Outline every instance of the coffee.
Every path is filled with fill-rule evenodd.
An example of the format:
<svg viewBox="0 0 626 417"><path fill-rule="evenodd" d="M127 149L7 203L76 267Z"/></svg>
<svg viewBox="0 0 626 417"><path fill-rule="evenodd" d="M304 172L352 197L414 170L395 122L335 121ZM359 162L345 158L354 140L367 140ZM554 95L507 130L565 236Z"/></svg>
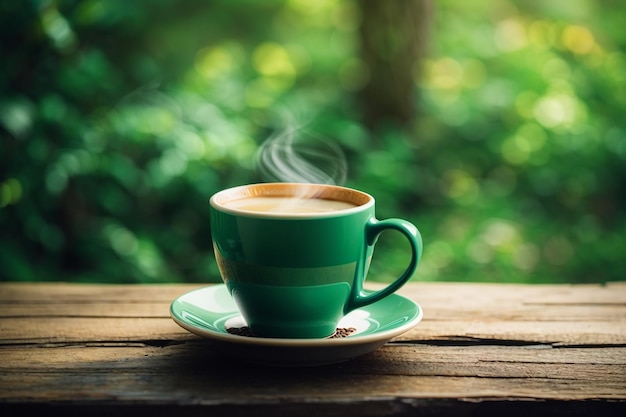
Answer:
<svg viewBox="0 0 626 417"><path fill-rule="evenodd" d="M356 207L356 205L350 202L327 199L315 198L283 197L250 197L231 201L225 204L225 207L244 211L263 212L268 212L282 214L315 213L322 213L331 212L348 209Z"/></svg>

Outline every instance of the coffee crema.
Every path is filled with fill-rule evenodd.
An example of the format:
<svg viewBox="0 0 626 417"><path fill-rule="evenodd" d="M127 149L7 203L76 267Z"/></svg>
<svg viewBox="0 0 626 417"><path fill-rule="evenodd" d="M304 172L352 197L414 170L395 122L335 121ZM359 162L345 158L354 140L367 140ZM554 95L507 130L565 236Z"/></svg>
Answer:
<svg viewBox="0 0 626 417"><path fill-rule="evenodd" d="M256 212L286 214L324 213L350 209L358 206L350 202L329 199L313 198L285 197L272 196L270 197L252 197L235 200L224 204L225 207L238 210Z"/></svg>

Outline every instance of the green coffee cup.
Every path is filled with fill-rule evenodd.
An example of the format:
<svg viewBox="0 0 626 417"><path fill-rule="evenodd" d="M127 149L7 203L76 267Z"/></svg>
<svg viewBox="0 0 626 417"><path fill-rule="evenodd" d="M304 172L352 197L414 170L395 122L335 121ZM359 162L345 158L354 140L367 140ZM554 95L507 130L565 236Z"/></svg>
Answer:
<svg viewBox="0 0 626 417"><path fill-rule="evenodd" d="M376 220L375 215L375 201L373 197L361 191L344 187L316 184L280 183L266 183L240 186L218 192L210 199L210 222L214 251L222 278L252 333L262 337L291 338L323 338L332 335L340 319L350 311L375 302L395 292L412 277L415 271L422 252L422 240L418 229L410 222L400 219ZM388 229L400 231L410 243L411 260L403 274L383 289L373 292L365 291L363 287L376 241L381 233Z"/></svg>

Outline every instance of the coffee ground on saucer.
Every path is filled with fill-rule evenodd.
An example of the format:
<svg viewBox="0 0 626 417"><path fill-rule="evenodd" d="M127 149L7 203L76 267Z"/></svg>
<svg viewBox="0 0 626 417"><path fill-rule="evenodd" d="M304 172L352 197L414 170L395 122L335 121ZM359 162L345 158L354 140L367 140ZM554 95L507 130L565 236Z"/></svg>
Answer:
<svg viewBox="0 0 626 417"><path fill-rule="evenodd" d="M351 335L355 333L357 329L352 327L347 328L337 328L335 332L331 335L326 338L331 339L343 338ZM260 337L253 334L247 326L242 327L234 327L226 329L228 333L235 335L249 337Z"/></svg>

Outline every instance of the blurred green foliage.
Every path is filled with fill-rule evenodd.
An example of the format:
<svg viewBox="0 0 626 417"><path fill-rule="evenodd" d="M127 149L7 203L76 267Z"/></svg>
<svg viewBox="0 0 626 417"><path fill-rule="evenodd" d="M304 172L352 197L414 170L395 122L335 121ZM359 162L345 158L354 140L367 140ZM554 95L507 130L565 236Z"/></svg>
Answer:
<svg viewBox="0 0 626 417"><path fill-rule="evenodd" d="M336 141L347 153L350 172L347 184L375 195L379 217L405 217L419 226L427 246L415 280L459 280L509 282L599 282L624 279L626 268L626 128L623 112L626 107L626 34L620 1L563 0L553 1L440 0L433 3L428 51L413 93L420 110L409 126L390 125L367 129L355 94L368 80L368 70L359 56L360 3L347 0L200 1L44 0L0 3L0 280L126 282L206 282L219 280L209 237L208 198L219 189L259 180L254 171L255 153L264 140L284 124L286 113L306 122L308 128ZM406 260L404 242L392 234L381 236L371 271L372 280L388 281L401 271Z"/></svg>

